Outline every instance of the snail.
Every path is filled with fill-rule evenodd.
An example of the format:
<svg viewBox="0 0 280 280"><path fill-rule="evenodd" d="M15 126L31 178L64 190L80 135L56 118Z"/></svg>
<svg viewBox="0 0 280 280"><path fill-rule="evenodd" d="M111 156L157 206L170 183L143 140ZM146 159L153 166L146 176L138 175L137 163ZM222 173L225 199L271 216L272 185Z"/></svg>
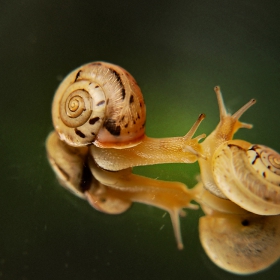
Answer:
<svg viewBox="0 0 280 280"><path fill-rule="evenodd" d="M279 169L280 157L277 152L263 145L257 145L241 140L233 140L233 135L240 128L251 128L252 125L240 122L239 117L256 102L253 98L233 115L227 114L220 89L217 85L214 89L217 96L220 112L220 121L217 127L201 144L202 152L206 158L198 158L201 174L200 181L192 191L196 194L196 200L200 205L206 215L199 220L199 235L201 243L206 253L214 263L223 269L236 274L252 274L267 268L277 261L280 255L280 218Z"/></svg>
<svg viewBox="0 0 280 280"><path fill-rule="evenodd" d="M100 211L111 214L118 214L127 210L133 202L139 202L162 208L170 213L179 250L183 248L180 230L179 215L184 207L197 209L197 205L190 204L194 194L183 184L178 182L166 182L152 179L132 174L132 167L137 166L164 163L193 163L202 155L199 141L206 136L203 134L192 138L202 120L206 117L202 113L187 134L182 137L160 138L150 138L145 135L146 109L142 93L135 79L125 70L118 66L103 62L94 62L82 66L73 71L62 81L55 94L52 107L52 117L55 131L49 135L46 144L49 161L61 184L73 193L82 198L87 199L92 206Z"/></svg>
<svg viewBox="0 0 280 280"><path fill-rule="evenodd" d="M205 188L218 197L229 199L244 209L250 212L261 215L276 215L280 214L280 191L279 187L280 181L280 155L275 151L263 145L257 145L241 140L232 140L234 133L240 128L251 128L252 125L240 122L239 119L244 112L256 102L253 98L233 115L227 114L224 104L219 86L214 88L217 96L220 112L220 122L216 128L201 144L202 152L207 159L200 157L198 158L201 174L201 179Z"/></svg>

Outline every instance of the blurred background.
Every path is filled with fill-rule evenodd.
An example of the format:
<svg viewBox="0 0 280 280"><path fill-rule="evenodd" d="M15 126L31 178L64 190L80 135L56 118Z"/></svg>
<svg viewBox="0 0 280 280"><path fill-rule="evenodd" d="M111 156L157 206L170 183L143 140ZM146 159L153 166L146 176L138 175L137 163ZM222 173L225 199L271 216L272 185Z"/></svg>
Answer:
<svg viewBox="0 0 280 280"><path fill-rule="evenodd" d="M0 215L0 279L183 279L238 279L243 278L218 269L205 254L198 239L198 221L203 212L187 210L188 216L181 219L184 250L178 252L169 217L164 211L149 206L136 204L127 212L118 216L110 216L97 212L86 203L60 187L46 159L45 140L52 128L51 115L51 104L54 93L61 79L76 67L88 62L100 60L121 65L135 77L142 89L147 107L147 135L154 137L181 136L187 132L200 113L205 113L206 117L196 134L209 133L217 126L219 117L217 103L213 88L216 84L221 86L226 105L230 112L234 112L253 97L259 101L242 117L243 121L254 124L254 129L239 131L236 137L255 143L265 144L279 151L280 85L280 5L278 1L243 0L227 1L218 0L166 1L124 1L108 0L96 1L12 0L0 2L0 92L1 96L0 143L1 150ZM159 179L181 181L191 187L196 183L195 176L200 172L197 165L172 164L134 168L136 173ZM269 269L245 279L279 279L280 267L278 262Z"/></svg>

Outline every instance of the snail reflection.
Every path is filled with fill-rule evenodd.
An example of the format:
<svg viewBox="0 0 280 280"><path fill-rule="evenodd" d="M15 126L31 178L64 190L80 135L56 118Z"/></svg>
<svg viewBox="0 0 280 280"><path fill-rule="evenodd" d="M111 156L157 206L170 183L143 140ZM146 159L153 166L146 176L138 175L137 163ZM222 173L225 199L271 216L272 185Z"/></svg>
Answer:
<svg viewBox="0 0 280 280"><path fill-rule="evenodd" d="M128 72L119 66L102 62L95 62L80 67L72 72L63 80L55 94L52 107L52 115L55 131L48 136L46 145L49 161L61 184L77 196L86 200L96 209L108 214L119 214L127 210L134 201L162 208L170 213L178 248L183 249L179 218L183 208L197 209L198 205L190 203L194 200L199 203L205 214L199 221L200 240L205 251L212 261L220 267L231 272L243 274L253 273L268 267L278 259L280 242L279 216L280 212L279 186L279 155L271 149L261 145L254 145L242 140L233 140L233 135L240 128L251 128L251 125L238 121L242 114L256 102L251 100L233 115L227 114L219 87L215 88L220 111L220 122L214 131L206 138L204 134L192 138L205 115L201 114L185 136L153 139L145 135L146 112L144 100L138 84ZM133 166L167 163L192 163L198 161L201 173L201 181L191 190L184 183L161 181L133 174Z"/></svg>

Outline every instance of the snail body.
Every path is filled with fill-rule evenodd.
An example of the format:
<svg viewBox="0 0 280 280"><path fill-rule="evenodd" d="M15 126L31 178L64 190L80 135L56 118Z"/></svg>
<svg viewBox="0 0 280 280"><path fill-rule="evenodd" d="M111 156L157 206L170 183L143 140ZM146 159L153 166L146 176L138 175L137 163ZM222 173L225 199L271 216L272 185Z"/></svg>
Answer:
<svg viewBox="0 0 280 280"><path fill-rule="evenodd" d="M87 200L95 209L110 214L118 214L127 210L133 202L139 202L161 208L169 212L171 216L178 248L183 248L180 230L179 215L185 207L196 210L197 206L190 203L193 198L193 194L184 184L176 182L166 182L143 177L132 174L132 166L179 162L184 163L191 163L196 161L201 154L199 140L206 136L202 135L192 138L205 115L201 114L187 134L181 137L161 138L151 138L145 135L146 109L141 91L136 81L125 69L109 63L101 62L94 62L82 66L73 71L62 81L55 94L52 107L52 117L55 131L49 135L46 143L49 160L62 185L78 196Z"/></svg>
<svg viewBox="0 0 280 280"><path fill-rule="evenodd" d="M61 140L73 147L92 146L92 155L99 166L107 170L120 170L134 166L151 164L180 162L191 163L196 161L200 151L200 146L198 142L204 135L192 138L201 121L205 118L201 114L190 131L183 137L162 138L156 139L145 136L146 109L142 93L136 81L127 71L120 67L109 63L101 62L94 62L82 66L71 72L62 82L58 88L54 97L52 109L52 116L54 127ZM127 152L125 158L129 158L125 164L122 156L123 151Z"/></svg>

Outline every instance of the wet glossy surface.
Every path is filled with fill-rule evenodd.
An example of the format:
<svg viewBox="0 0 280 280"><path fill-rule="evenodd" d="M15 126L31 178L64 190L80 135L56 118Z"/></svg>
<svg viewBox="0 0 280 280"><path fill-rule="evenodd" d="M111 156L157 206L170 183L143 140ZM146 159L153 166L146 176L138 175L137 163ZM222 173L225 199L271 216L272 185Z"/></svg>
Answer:
<svg viewBox="0 0 280 280"><path fill-rule="evenodd" d="M241 130L236 136L254 143L261 143L280 151L278 130L280 77L279 36L279 7L265 4L261 1L236 1L230 4L220 1L211 4L207 1L185 2L178 3L162 2L160 7L137 1L119 3L114 1L58 3L54 1L10 1L1 5L0 13L1 63L1 128L0 141L1 145L0 222L2 226L0 234L0 279L115 279L118 274L124 279L204 279L237 279L242 278L223 271L214 265L205 254L199 242L198 231L198 219L202 211L188 211L188 216L182 219L182 231L185 248L182 252L177 250L169 217L163 211L143 205L135 205L127 213L117 216L110 216L95 211L84 201L75 197L59 186L47 161L44 142L48 133L52 130L51 115L51 104L54 92L62 77L77 66L90 61L103 60L122 65L137 79L143 92L147 107L147 135L154 137L181 136L193 124L199 113L206 113L206 118L197 132L209 134L218 122L218 110L213 87L218 84L222 87L227 107L232 113L251 98L256 98L258 102L246 115L246 122L255 124L253 130ZM154 178L182 181L189 186L194 185L198 167L177 164L137 168L135 172ZM279 262L269 269L245 279L278 279L280 271Z"/></svg>

